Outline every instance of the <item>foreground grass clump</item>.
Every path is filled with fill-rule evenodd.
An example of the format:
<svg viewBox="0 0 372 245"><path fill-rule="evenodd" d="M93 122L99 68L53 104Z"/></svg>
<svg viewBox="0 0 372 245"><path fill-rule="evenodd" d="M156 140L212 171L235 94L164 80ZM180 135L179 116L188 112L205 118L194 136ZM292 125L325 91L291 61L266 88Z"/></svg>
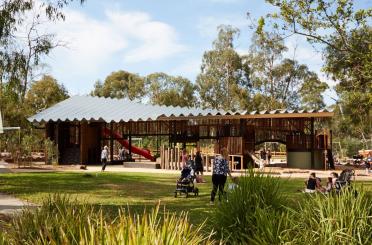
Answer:
<svg viewBox="0 0 372 245"><path fill-rule="evenodd" d="M292 244L372 244L372 198L366 194L364 190L360 189L356 192L352 189L346 189L338 195L327 197L320 195L311 196L295 210L290 211L292 215L291 229L287 231L290 235Z"/></svg>
<svg viewBox="0 0 372 245"><path fill-rule="evenodd" d="M5 231L0 236L1 240L6 244L211 244L210 235L206 235L202 233L203 225L195 227L189 223L188 218L186 213L181 213L177 216L166 213L160 217L159 212L159 205L149 213L145 212L141 215L132 215L121 209L117 218L113 220L107 219L103 213L102 209L95 209L92 205L86 204L82 204L76 200L72 200L69 196L54 195L46 199L40 208L31 209L27 209L17 216L5 227Z"/></svg>
<svg viewBox="0 0 372 245"><path fill-rule="evenodd" d="M285 200L280 191L282 181L278 178L253 172L253 170L249 170L244 176L240 178L239 186L227 194L227 200L222 201L215 209L212 217L211 224L216 231L216 235L219 239L223 239L232 244L279 244L283 230L287 229L289 220L284 209Z"/></svg>

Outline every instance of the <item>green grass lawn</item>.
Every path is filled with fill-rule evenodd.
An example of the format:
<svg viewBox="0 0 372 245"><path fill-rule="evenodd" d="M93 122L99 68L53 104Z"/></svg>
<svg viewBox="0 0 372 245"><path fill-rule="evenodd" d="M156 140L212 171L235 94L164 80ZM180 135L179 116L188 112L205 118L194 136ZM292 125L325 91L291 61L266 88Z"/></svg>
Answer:
<svg viewBox="0 0 372 245"><path fill-rule="evenodd" d="M211 187L211 180L210 176L206 176L207 183L203 184L196 184L200 191L199 197L190 197L186 199L184 196L174 198L174 191L178 175L164 174L136 173L60 173L32 173L0 174L0 192L14 195L22 199L28 200L34 203L41 203L42 199L53 193L58 193L69 194L81 200L101 207L109 214L115 215L120 206L128 207L133 212L142 212L144 208L150 209L160 201L161 205L165 205L166 209L173 212L185 211L189 212L191 222L195 224L203 222L209 215L210 211L213 206L209 206L209 202ZM288 197L288 205L293 205L306 196L302 193L297 191L303 187L303 179L283 179L282 191ZM364 182L363 184L372 195L372 182Z"/></svg>

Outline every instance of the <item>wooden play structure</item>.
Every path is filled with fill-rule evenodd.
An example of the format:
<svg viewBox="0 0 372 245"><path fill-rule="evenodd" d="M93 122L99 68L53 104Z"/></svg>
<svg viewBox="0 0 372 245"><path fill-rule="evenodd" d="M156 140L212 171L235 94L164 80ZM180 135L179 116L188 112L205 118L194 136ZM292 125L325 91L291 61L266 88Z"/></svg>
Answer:
<svg viewBox="0 0 372 245"><path fill-rule="evenodd" d="M132 137L155 137L157 144L155 151L160 153L160 167L164 169L180 169L180 148L187 144L193 144L201 150L200 142L207 139L213 144L209 152L202 152L206 171L210 169L213 157L220 152L223 147L227 147L230 154L231 169L244 169L252 164L252 155L257 150L257 146L264 142L279 142L286 145L288 167L315 169L325 169L326 151L331 151L332 133L324 128L334 113L324 110L317 111L311 110L281 110L246 112L229 112L191 108L187 108L145 105L126 100L109 99L86 96L74 96L30 118L31 122L45 127L46 135L57 143L60 154L60 163L70 163L95 164L99 163L100 151L103 145L109 145L111 159L114 160L115 142L121 142L128 149L129 154L136 153L154 161L154 154L148 150L135 148L132 144ZM166 144L158 139L166 139Z"/></svg>

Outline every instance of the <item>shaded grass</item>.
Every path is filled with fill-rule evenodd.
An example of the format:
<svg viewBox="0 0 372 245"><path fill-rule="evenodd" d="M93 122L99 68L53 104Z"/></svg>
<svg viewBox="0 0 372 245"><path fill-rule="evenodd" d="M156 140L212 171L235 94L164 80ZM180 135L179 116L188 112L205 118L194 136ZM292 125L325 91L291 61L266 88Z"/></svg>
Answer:
<svg viewBox="0 0 372 245"><path fill-rule="evenodd" d="M61 193L76 196L77 199L103 208L104 212L112 216L116 216L120 207L128 208L133 212L142 212L144 208L151 209L158 203L165 206L168 211L180 213L182 211L189 212L189 216L192 223L199 224L211 215L211 211L214 207L209 206L210 193L212 185L210 176L204 176L208 183L196 185L200 191L199 196L186 198L182 196L174 199L174 192L176 181L179 176L172 174L132 173L85 173L59 172L57 173L22 173L0 174L0 192L11 194L34 203L40 204L44 198L47 198L50 194ZM282 179L282 189L280 190L288 201L288 206L294 206L306 196L297 190L303 187L303 179ZM363 184L369 195L372 195L372 182L364 182Z"/></svg>

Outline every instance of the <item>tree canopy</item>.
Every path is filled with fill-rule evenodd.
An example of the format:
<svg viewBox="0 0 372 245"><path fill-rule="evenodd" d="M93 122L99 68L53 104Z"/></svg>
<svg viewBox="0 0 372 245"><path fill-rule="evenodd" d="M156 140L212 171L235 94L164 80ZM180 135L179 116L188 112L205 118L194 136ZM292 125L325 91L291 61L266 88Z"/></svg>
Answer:
<svg viewBox="0 0 372 245"><path fill-rule="evenodd" d="M145 82L143 78L136 74L121 70L114 72L107 76L103 84L99 81L96 82L94 86L94 90L90 93L95 96L115 98L127 98L131 100L140 99L144 96L145 92Z"/></svg>
<svg viewBox="0 0 372 245"><path fill-rule="evenodd" d="M146 76L146 83L148 87L148 95L151 103L154 104L170 106L191 107L195 106L196 100L194 93L195 87L189 79L179 76L171 76L164 73L154 73Z"/></svg>
<svg viewBox="0 0 372 245"><path fill-rule="evenodd" d="M202 61L201 71L196 80L196 84L202 106L216 109L233 110L246 108L249 100L249 94L250 82L248 78L248 68L234 48L233 40L239 34L239 30L230 26L220 26L218 29L218 37L213 43L213 49L204 53Z"/></svg>
<svg viewBox="0 0 372 245"><path fill-rule="evenodd" d="M258 110L267 110L285 108L295 109L297 108L320 109L325 107L322 94L328 87L326 83L320 81L316 73L310 71L306 65L300 64L294 59L283 58L283 53L288 50L281 39L281 42L275 34L266 33L263 35L255 35L249 52L245 59L248 65L253 88L253 97L252 101L253 109Z"/></svg>
<svg viewBox="0 0 372 245"><path fill-rule="evenodd" d="M62 84L58 84L57 80L52 77L53 76L48 75L44 75L41 79L32 83L31 86L26 95L26 101L27 105L31 108L32 113L39 112L59 102L68 98L69 97L68 93L66 89Z"/></svg>

